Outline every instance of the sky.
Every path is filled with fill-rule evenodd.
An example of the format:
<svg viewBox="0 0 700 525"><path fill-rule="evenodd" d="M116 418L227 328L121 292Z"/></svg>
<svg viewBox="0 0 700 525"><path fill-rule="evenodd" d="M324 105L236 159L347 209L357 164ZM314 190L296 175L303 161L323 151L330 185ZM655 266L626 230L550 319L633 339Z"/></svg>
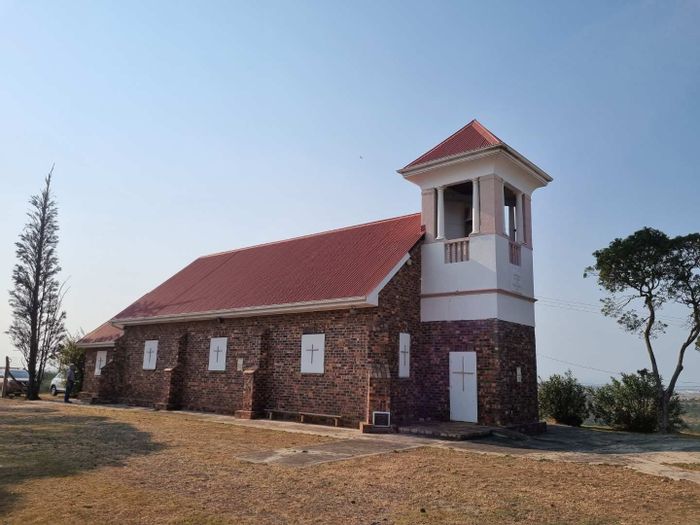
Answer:
<svg viewBox="0 0 700 525"><path fill-rule="evenodd" d="M0 356L16 355L5 332L11 321L8 299L16 240L26 220L27 203L54 162L54 193L59 206L61 277L70 287L64 302L70 332L92 330L200 255L420 211L419 189L394 172L474 118L554 177L554 182L533 195L533 232L536 297L538 373L543 377L570 369L585 383L602 384L614 373L649 367L641 341L599 313L600 291L593 279L583 279L583 269L593 262L592 252L647 225L675 235L699 231L697 145L700 133L700 1L639 2L342 2L0 1L0 295ZM657 344L663 374L670 377L684 329L673 326ZM688 351L681 387L700 386L700 352Z"/></svg>

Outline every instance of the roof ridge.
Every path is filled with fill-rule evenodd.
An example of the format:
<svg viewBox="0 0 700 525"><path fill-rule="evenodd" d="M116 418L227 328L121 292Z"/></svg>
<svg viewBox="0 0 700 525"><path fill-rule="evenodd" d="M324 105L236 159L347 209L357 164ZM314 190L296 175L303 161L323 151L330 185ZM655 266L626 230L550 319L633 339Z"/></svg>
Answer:
<svg viewBox="0 0 700 525"><path fill-rule="evenodd" d="M200 256L196 260L225 255L268 246L304 239L311 238L332 233L350 230L367 226L405 219L409 217L420 216L420 212L400 216L382 219L359 224L342 227L298 236L264 243L217 252Z"/></svg>
<svg viewBox="0 0 700 525"><path fill-rule="evenodd" d="M473 119L472 121L475 125L475 129L477 125L478 127L477 131L483 136L487 134L491 138L498 143L505 144L505 142L503 141L476 119ZM489 137L484 138L489 139Z"/></svg>
<svg viewBox="0 0 700 525"><path fill-rule="evenodd" d="M495 144L489 144L493 146L506 144L501 139L491 132L480 122L475 117L471 121L453 133L445 139L430 149L402 168L402 170L419 165L429 161L419 161L429 156L435 151L450 141L455 137L464 131L469 128L473 129L482 139L490 143L495 141Z"/></svg>
<svg viewBox="0 0 700 525"><path fill-rule="evenodd" d="M474 117L470 122L459 129L429 150L425 152L418 157L413 161L406 166L407 167L414 163L419 159L426 156L454 137L456 135L468 127L473 123L478 122Z"/></svg>

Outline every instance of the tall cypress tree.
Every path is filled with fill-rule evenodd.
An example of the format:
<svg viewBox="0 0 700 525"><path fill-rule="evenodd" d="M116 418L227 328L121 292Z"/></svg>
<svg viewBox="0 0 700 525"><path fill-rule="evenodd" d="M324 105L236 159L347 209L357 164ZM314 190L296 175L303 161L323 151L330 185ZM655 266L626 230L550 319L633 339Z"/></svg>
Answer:
<svg viewBox="0 0 700 525"><path fill-rule="evenodd" d="M10 303L13 319L8 332L15 347L23 354L29 375L28 399L37 399L47 359L55 351L65 335L65 313L62 308L63 288L57 277L60 270L57 253L58 236L57 207L51 192L52 167L45 180L44 187L40 194L32 196L29 202L28 221L15 244L17 262L13 270L12 277L14 287L10 292Z"/></svg>

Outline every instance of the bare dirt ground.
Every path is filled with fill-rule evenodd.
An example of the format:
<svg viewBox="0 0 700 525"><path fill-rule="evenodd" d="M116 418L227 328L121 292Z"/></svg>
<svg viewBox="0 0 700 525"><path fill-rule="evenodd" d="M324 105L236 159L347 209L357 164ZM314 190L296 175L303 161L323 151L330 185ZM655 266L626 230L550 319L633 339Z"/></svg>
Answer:
<svg viewBox="0 0 700 525"><path fill-rule="evenodd" d="M698 523L700 519L700 484L642 474L620 466L544 460L522 455L501 455L436 446L427 446L310 465L300 468L268 463L252 463L236 458L250 453L289 448L307 449L346 438L341 432L334 437L275 431L260 427L235 425L196 415L19 401L0 401L0 523L382 523L410 524L417 523Z"/></svg>

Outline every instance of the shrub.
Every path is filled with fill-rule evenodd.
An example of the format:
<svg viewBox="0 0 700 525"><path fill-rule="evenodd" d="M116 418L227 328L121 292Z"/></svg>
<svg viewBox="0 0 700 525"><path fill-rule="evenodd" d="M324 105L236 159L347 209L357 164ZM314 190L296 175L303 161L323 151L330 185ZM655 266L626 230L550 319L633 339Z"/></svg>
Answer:
<svg viewBox="0 0 700 525"><path fill-rule="evenodd" d="M52 381L57 374L57 372L53 371L45 371L43 376L42 381L40 388L40 393L48 393L50 389L50 385Z"/></svg>
<svg viewBox="0 0 700 525"><path fill-rule="evenodd" d="M55 362L58 366L59 371L65 371L70 364L76 365L76 379L72 391L74 395L78 393L82 390L82 385L85 372L85 363L86 357L85 352L85 348L77 346L77 341L82 338L82 333L79 332L75 334L66 336L63 346L59 349L58 353L53 356Z"/></svg>
<svg viewBox="0 0 700 525"><path fill-rule="evenodd" d="M538 393L540 413L543 418L553 418L556 422L572 426L580 426L588 418L589 414L587 403L588 389L578 382L569 369L563 376L555 374L545 381L540 380Z"/></svg>
<svg viewBox="0 0 700 525"><path fill-rule="evenodd" d="M626 430L636 432L653 432L659 429L659 414L658 391L655 379L646 369L639 371L635 374L622 374L621 380L611 377L611 383L598 388L593 392L591 408L593 415L597 421L618 430ZM674 395L671 399L669 405L669 430L675 430L685 427L681 417L683 410L678 395Z"/></svg>

